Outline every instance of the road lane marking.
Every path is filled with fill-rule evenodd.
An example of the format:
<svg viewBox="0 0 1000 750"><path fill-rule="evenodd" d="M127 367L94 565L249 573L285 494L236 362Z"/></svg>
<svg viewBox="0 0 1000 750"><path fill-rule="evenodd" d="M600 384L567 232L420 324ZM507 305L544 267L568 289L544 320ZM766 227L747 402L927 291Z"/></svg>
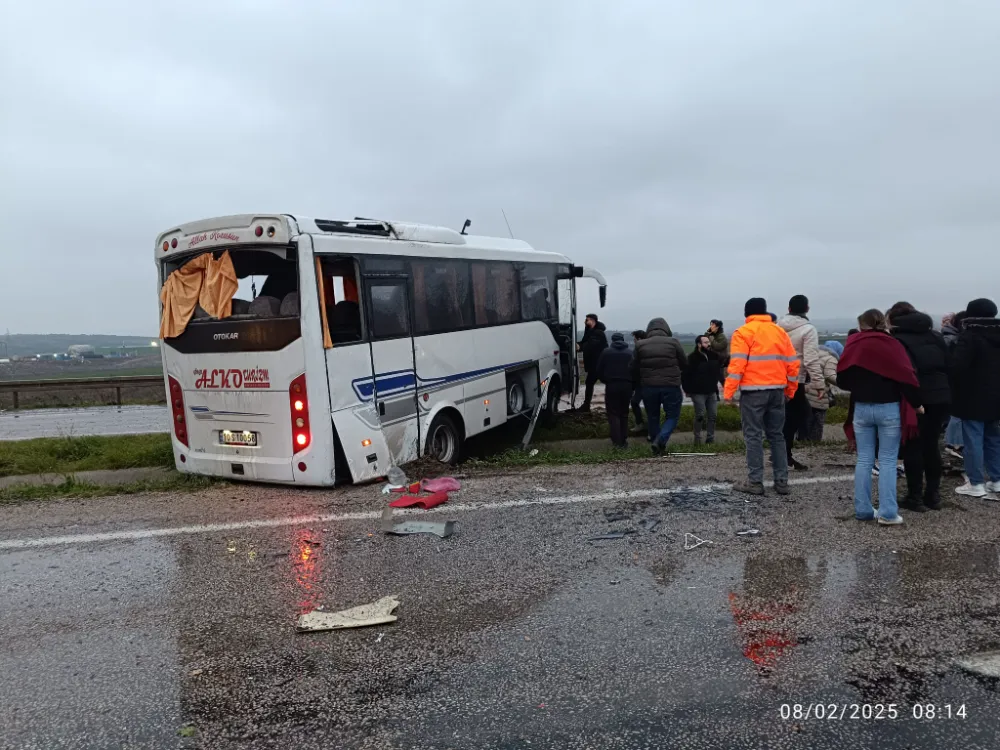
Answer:
<svg viewBox="0 0 1000 750"><path fill-rule="evenodd" d="M158 528L20 539L0 540L0 551L121 541L130 541L188 535L321 524L349 521L375 520L381 518L381 511L362 511L331 514L323 514ZM544 496L522 499L480 503L457 503L440 506L429 511L413 510L396 510L393 515L426 515L432 513L446 513L450 515L480 511L550 505L563 505L661 497L688 492L706 492L732 489L732 484L722 483L657 489L623 490L582 495ZM853 481L854 474L836 476L793 479L788 483L794 486L803 486Z"/></svg>

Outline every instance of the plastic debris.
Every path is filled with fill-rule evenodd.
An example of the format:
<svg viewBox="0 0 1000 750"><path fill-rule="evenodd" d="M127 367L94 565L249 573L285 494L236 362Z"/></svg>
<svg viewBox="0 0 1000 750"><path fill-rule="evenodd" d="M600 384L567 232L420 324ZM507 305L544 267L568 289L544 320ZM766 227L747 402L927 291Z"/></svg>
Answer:
<svg viewBox="0 0 1000 750"><path fill-rule="evenodd" d="M379 632L377 636L375 641L376 643L380 643L383 639L385 635L385 633L383 632Z"/></svg>
<svg viewBox="0 0 1000 750"><path fill-rule="evenodd" d="M392 613L401 602L393 596L387 596L373 603L367 604L337 612L328 613L315 610L302 615L298 618L297 627L298 632L313 632L363 627L394 622L399 618Z"/></svg>
<svg viewBox="0 0 1000 750"><path fill-rule="evenodd" d="M714 542L710 540L702 539L696 535L686 531L684 539L684 550L691 550L705 544L714 544Z"/></svg>
<svg viewBox="0 0 1000 750"><path fill-rule="evenodd" d="M736 532L736 535L743 536L755 536L760 534L760 530L753 528L749 529L743 530Z"/></svg>
<svg viewBox="0 0 1000 750"><path fill-rule="evenodd" d="M406 474L397 466L393 466L388 471L386 475L389 484L397 486L404 486L409 483Z"/></svg>
<svg viewBox="0 0 1000 750"><path fill-rule="evenodd" d="M427 496L417 497L410 495L405 495L389 503L390 507L401 508L418 506L427 510L447 502L449 498L448 494L444 492L438 492Z"/></svg>
<svg viewBox="0 0 1000 750"><path fill-rule="evenodd" d="M652 533L660 525L661 521L659 518L644 518L637 522L639 526L649 533Z"/></svg>
<svg viewBox="0 0 1000 750"><path fill-rule="evenodd" d="M237 544L235 540L230 540L227 545L227 552L230 554L234 554L237 550Z"/></svg>
<svg viewBox="0 0 1000 750"><path fill-rule="evenodd" d="M456 522L452 520L444 522L405 522L396 524L385 530L385 533L393 535L404 535L428 533L436 535L442 538L447 538L453 534Z"/></svg>
<svg viewBox="0 0 1000 750"><path fill-rule="evenodd" d="M403 485L395 485L390 483L383 486L382 491L382 495L388 495L393 492L397 492L406 489Z"/></svg>
<svg viewBox="0 0 1000 750"><path fill-rule="evenodd" d="M533 457L538 455L540 451L536 448L537 449L533 449L529 452L529 456Z"/></svg>
<svg viewBox="0 0 1000 750"><path fill-rule="evenodd" d="M621 531L611 532L601 535L589 538L586 541L616 540L624 538L625 536L635 534L636 530L629 529Z"/></svg>
<svg viewBox="0 0 1000 750"><path fill-rule="evenodd" d="M425 479L420 482L418 490L432 493L461 491L461 485L459 481L452 477L442 477L435 479ZM411 492L413 491L411 486Z"/></svg>

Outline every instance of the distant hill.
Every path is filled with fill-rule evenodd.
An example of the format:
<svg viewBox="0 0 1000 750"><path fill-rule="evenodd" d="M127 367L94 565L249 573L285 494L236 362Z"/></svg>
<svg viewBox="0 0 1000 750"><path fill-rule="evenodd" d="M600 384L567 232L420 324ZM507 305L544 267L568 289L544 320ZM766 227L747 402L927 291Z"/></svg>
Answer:
<svg viewBox="0 0 1000 750"><path fill-rule="evenodd" d="M39 354L65 353L72 345L90 345L97 351L117 349L121 347L130 348L149 347L151 341L155 340L155 336L145 337L83 334L78 335L66 334L9 334L0 336L0 358L18 356L31 356Z"/></svg>

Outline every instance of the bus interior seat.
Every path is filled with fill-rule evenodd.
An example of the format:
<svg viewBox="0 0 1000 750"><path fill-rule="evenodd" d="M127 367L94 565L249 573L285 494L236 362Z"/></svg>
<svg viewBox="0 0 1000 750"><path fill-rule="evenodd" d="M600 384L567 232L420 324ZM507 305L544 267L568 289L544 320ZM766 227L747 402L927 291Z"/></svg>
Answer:
<svg viewBox="0 0 1000 750"><path fill-rule="evenodd" d="M271 318L276 317L280 314L281 303L279 299L268 295L261 294L249 304L249 314L261 318Z"/></svg>
<svg viewBox="0 0 1000 750"><path fill-rule="evenodd" d="M232 309L231 313L233 316L242 315L248 315L250 308L250 302L246 300L238 298L234 298L232 301Z"/></svg>
<svg viewBox="0 0 1000 750"><path fill-rule="evenodd" d="M280 307L279 314L283 317L298 317L300 309L299 296L297 292L291 292L283 298Z"/></svg>

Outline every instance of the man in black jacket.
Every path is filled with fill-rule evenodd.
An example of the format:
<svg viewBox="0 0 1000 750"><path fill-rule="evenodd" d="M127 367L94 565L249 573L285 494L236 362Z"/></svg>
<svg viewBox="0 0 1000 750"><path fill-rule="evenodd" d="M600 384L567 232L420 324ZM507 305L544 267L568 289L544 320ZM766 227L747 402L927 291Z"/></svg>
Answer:
<svg viewBox="0 0 1000 750"><path fill-rule="evenodd" d="M996 317L999 308L989 299L978 299L969 303L966 316L962 322L962 331L952 353L952 412L962 420L965 468L968 482L955 490L958 494L974 497L984 497L990 492L1000 492L1000 321ZM992 481L986 482L986 472Z"/></svg>
<svg viewBox="0 0 1000 750"><path fill-rule="evenodd" d="M682 370L688 360L680 342L672 336L671 330L664 318L655 318L648 324L645 338L637 343L632 365L633 372L641 379L652 451L654 455L663 455L668 441L679 420L683 398L681 388ZM666 420L660 430L660 415L661 405L666 413Z"/></svg>
<svg viewBox="0 0 1000 750"><path fill-rule="evenodd" d="M632 355L621 333L613 333L611 347L602 351L599 357L597 367L597 376L605 385L605 405L610 427L611 439L614 446L620 448L627 447L629 405L632 393Z"/></svg>
<svg viewBox="0 0 1000 750"><path fill-rule="evenodd" d="M642 433L647 432L646 423L643 415L642 406L642 390L641 381L637 372L633 372L633 392L630 404L636 425L635 434L641 435ZM633 349L637 342L645 337L645 330L636 330L632 332L633 342Z"/></svg>
<svg viewBox="0 0 1000 750"><path fill-rule="evenodd" d="M590 412L595 385L598 379L597 372L598 360L601 354L608 346L606 334L606 326L599 321L596 314L588 314L585 320L585 330L582 340L578 346L583 356L584 369L586 373L585 396L581 411Z"/></svg>
<svg viewBox="0 0 1000 750"><path fill-rule="evenodd" d="M912 511L922 512L927 508L936 510L940 508L939 492L942 473L942 463L938 442L949 414L951 398L949 379L949 355L944 336L933 328L933 322L929 315L919 312L908 302L898 302L886 313L892 335L903 344L911 359L920 385L921 399L925 412L918 415L919 439L907 441L903 446L903 457L908 489L908 496L899 506Z"/></svg>
<svg viewBox="0 0 1000 750"><path fill-rule="evenodd" d="M682 376L683 391L692 399L695 411L694 430L694 444L702 444L702 427L707 422L707 444L714 443L718 401L718 389L722 364L722 360L708 335L702 335L697 338L695 349L688 357L687 364Z"/></svg>

